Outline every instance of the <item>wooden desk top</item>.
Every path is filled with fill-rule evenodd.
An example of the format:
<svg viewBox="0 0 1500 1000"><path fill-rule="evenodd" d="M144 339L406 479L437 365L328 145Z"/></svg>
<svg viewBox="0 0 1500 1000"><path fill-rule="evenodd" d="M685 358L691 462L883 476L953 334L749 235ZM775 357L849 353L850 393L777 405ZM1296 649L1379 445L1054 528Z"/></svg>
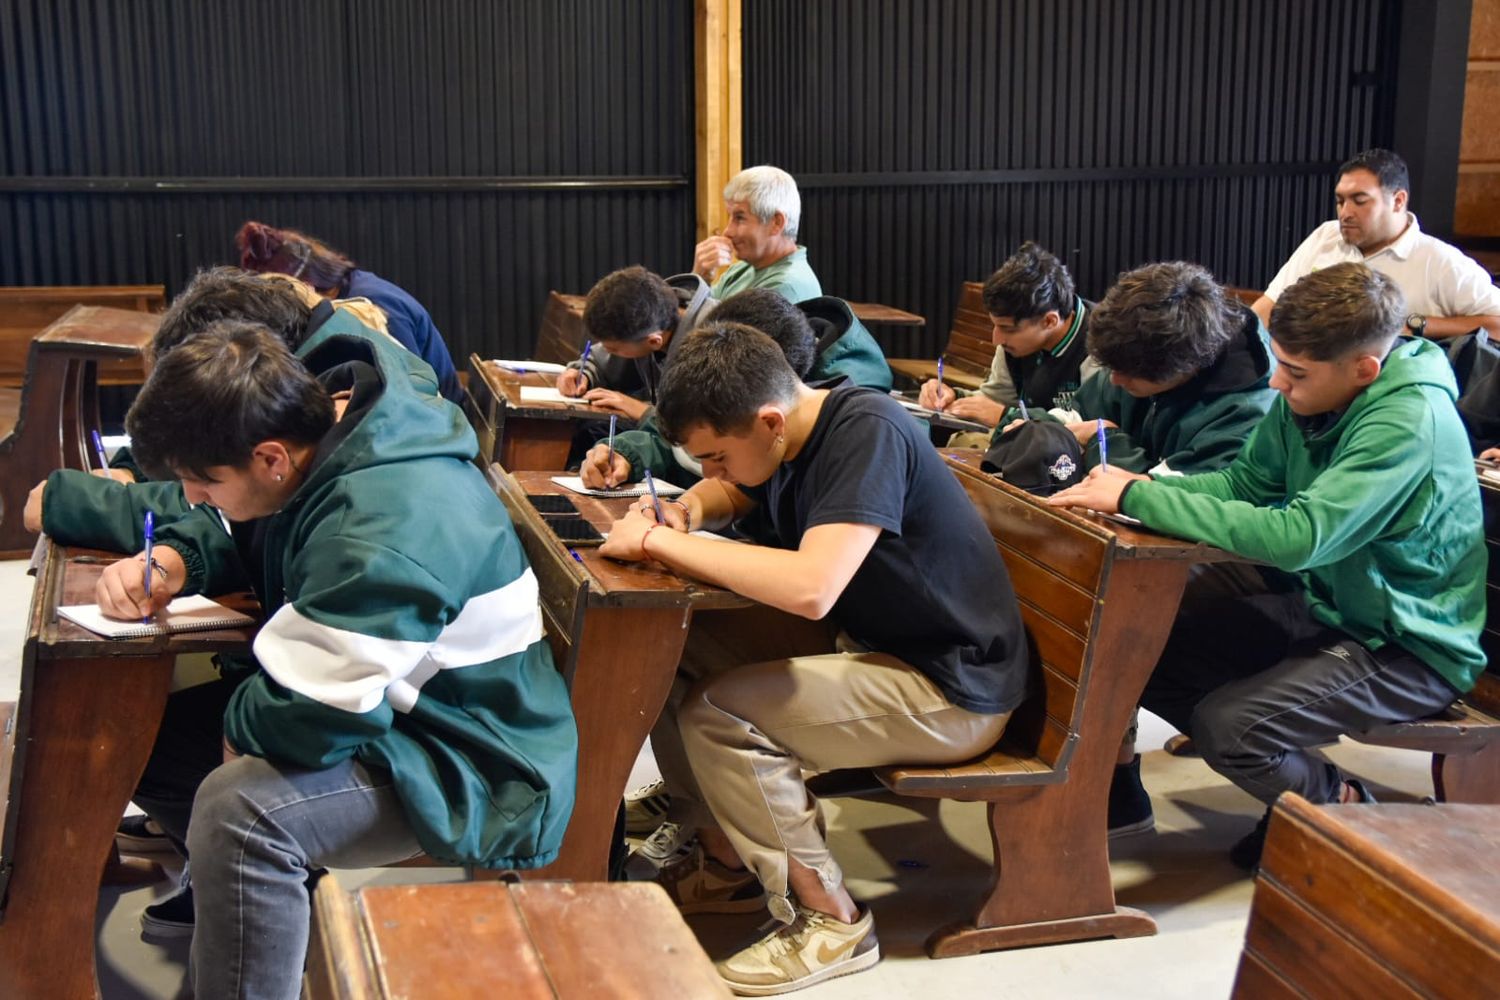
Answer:
<svg viewBox="0 0 1500 1000"><path fill-rule="evenodd" d="M124 357L142 356L160 325L161 316L157 314L105 306L76 305L34 338L43 349L65 349L82 347Z"/></svg>
<svg viewBox="0 0 1500 1000"><path fill-rule="evenodd" d="M551 478L557 472L519 471L512 474L523 496L517 499L524 505L523 516L529 512L526 529L547 538L550 545L567 553L578 563L588 580L590 604L639 605L683 604L702 609L747 607L755 603L732 592L707 584L680 577L657 562L628 563L602 556L596 547L569 548L553 534L524 498L524 494L566 496L578 507L583 517L605 534L635 501L631 498L605 499L576 494L553 482Z"/></svg>
<svg viewBox="0 0 1500 1000"><path fill-rule="evenodd" d="M1036 512L1038 518L1057 517L1088 526L1090 530L1114 536L1116 547L1116 558L1185 561L1196 563L1241 562L1245 560L1233 554L1199 542L1178 539L1159 534L1143 527L1126 524L1097 513L1080 513L1070 509L1047 506L1044 500L1008 484L998 477L979 470L984 454L976 449L941 449L941 454L956 474L987 480L1015 497L1024 499Z"/></svg>
<svg viewBox="0 0 1500 1000"><path fill-rule="evenodd" d="M876 303L859 303L850 301L848 304L851 310L860 321L867 324L925 327L925 317L890 306Z"/></svg>
<svg viewBox="0 0 1500 1000"><path fill-rule="evenodd" d="M248 652L254 629L209 630L133 639L107 639L57 615L58 605L95 604L95 584L106 566L120 558L119 554L79 549L68 549L47 540L45 553L37 575L29 621L28 642L36 642L39 657L46 659L146 656L207 652ZM252 615L259 614L259 605L249 593L217 598L221 604Z"/></svg>
<svg viewBox="0 0 1500 1000"><path fill-rule="evenodd" d="M660 887L650 883L477 882L365 887L347 896L326 877L318 886L307 976L308 996L316 1000L399 997L460 998L490 995L518 998L673 997L727 997L731 995L687 925Z"/></svg>
<svg viewBox="0 0 1500 1000"><path fill-rule="evenodd" d="M489 392L498 400L503 400L507 408L519 416L536 419L598 421L608 421L610 411L584 403L572 404L534 402L522 402L520 393L523 386L552 388L557 379L551 374L533 372L521 373L504 369L491 361L473 358L473 367Z"/></svg>

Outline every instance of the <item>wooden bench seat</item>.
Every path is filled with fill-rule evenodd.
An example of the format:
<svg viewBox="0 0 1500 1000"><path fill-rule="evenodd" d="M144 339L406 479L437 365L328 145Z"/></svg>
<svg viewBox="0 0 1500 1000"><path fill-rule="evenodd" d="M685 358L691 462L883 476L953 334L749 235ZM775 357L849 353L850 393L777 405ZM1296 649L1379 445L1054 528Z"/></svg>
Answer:
<svg viewBox="0 0 1500 1000"><path fill-rule="evenodd" d="M961 290L958 306L947 343L943 350L945 382L962 389L977 390L987 378L993 362L995 348L992 338L992 325L982 297L982 284L978 282L965 282ZM888 358L888 363L893 373L918 385L937 376L936 359Z"/></svg>
<svg viewBox="0 0 1500 1000"><path fill-rule="evenodd" d="M1120 737L1168 633L1191 562L1228 558L1209 548L1103 525L1101 521L1054 508L973 468L965 455L947 459L990 530L1013 583L1030 643L1034 680L1031 696L1016 710L999 744L990 753L955 767L898 766L875 769L876 776L893 792L909 796L987 801L995 856L992 886L973 917L935 931L926 944L932 957L972 954L984 950L1102 937L1153 934L1156 923L1144 912L1116 905L1110 878L1107 843L1107 792Z"/></svg>
<svg viewBox="0 0 1500 1000"><path fill-rule="evenodd" d="M1442 714L1425 719L1390 724L1350 736L1357 741L1369 744L1431 752L1434 796L1440 802L1500 804L1500 485L1481 476L1480 489L1485 515L1485 533L1489 560L1486 586L1488 615L1480 643L1488 657L1489 665L1472 690Z"/></svg>

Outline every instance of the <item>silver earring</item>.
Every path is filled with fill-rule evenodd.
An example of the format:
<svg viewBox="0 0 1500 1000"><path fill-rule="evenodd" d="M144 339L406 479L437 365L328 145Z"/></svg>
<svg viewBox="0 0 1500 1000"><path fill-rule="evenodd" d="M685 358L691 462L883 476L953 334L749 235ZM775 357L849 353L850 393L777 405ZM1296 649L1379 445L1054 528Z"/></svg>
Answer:
<svg viewBox="0 0 1500 1000"><path fill-rule="evenodd" d="M278 483L284 481L284 476L281 474L277 474L275 478Z"/></svg>

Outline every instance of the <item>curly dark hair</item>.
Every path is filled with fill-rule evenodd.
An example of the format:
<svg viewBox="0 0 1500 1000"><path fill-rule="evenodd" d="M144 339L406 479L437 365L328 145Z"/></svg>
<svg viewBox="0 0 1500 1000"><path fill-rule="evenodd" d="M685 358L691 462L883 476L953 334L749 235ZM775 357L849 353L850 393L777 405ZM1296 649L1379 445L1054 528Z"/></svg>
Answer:
<svg viewBox="0 0 1500 1000"><path fill-rule="evenodd" d="M1176 261L1150 264L1121 274L1091 314L1088 332L1089 351L1103 365L1123 375L1158 382L1198 373L1213 363L1224 353L1239 323L1235 308L1211 273L1198 264Z"/></svg>
<svg viewBox="0 0 1500 1000"><path fill-rule="evenodd" d="M1328 361L1366 350L1383 356L1402 329L1408 308L1403 293L1391 278L1358 262L1342 262L1308 274L1286 289L1271 311L1270 336L1287 351L1312 360Z"/></svg>
<svg viewBox="0 0 1500 1000"><path fill-rule="evenodd" d="M667 440L680 444L692 427L704 423L717 434L731 434L746 428L761 406L770 403L789 403L796 398L800 382L779 347L768 335L742 324L711 321L693 330L675 353L673 362L665 371L658 396L657 415L659 426Z"/></svg>
<svg viewBox="0 0 1500 1000"><path fill-rule="evenodd" d="M258 324L267 328L292 350L296 350L305 338L312 311L286 281L227 266L222 266L198 271L187 285L174 299L165 313L150 346L150 356L155 363L181 342L218 321L237 320Z"/></svg>
<svg viewBox="0 0 1500 1000"><path fill-rule="evenodd" d="M790 366L799 379L805 379L815 360L816 348L815 334L806 314L777 291L762 288L746 290L728 298L714 310L711 317L714 322L741 324L766 334L779 345Z"/></svg>
<svg viewBox="0 0 1500 1000"><path fill-rule="evenodd" d="M655 332L674 330L678 321L678 300L676 294L663 278L641 266L637 265L612 272L597 282L587 294L583 315L584 326L589 335L596 340L632 342L641 340Z"/></svg>
<svg viewBox="0 0 1500 1000"><path fill-rule="evenodd" d="M992 316L1010 318L1018 321L1040 316L1055 310L1063 319L1071 314L1075 305L1075 287L1067 268L1058 258L1032 241L1026 241L985 281L982 293L985 306Z"/></svg>

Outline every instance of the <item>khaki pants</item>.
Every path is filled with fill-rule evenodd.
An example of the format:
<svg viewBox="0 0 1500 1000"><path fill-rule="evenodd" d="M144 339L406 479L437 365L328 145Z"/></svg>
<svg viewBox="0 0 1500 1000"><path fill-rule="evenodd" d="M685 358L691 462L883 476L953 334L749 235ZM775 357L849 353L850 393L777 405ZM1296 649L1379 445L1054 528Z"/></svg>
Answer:
<svg viewBox="0 0 1500 1000"><path fill-rule="evenodd" d="M801 655L764 656L767 646L800 644L805 651L810 623L765 621L762 608L747 615L718 613L696 616L676 688L651 739L673 801L672 819L689 825L721 827L770 896L772 914L789 921L793 914L787 899L789 857L816 872L829 890L841 884L843 876L827 847L816 802L804 785L803 772L904 763L937 765L960 762L985 752L998 741L1010 714L981 715L953 706L925 675L891 655L852 649L846 639L831 653L826 628L820 642Z"/></svg>

